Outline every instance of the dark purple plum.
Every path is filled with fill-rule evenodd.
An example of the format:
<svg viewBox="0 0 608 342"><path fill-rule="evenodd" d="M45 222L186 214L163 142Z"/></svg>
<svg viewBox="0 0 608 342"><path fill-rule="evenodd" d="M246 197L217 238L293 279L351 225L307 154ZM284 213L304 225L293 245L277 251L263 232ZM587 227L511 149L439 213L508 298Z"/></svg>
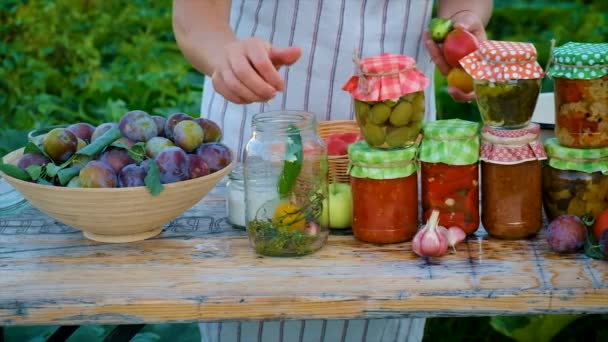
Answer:
<svg viewBox="0 0 608 342"><path fill-rule="evenodd" d="M91 142L94 141L101 136L106 132L111 129L119 126L115 123L111 123L109 122L107 123L103 123L95 128L94 132L91 136Z"/></svg>
<svg viewBox="0 0 608 342"><path fill-rule="evenodd" d="M145 149L146 155L150 158L155 158L161 150L167 147L175 146L173 142L167 138L161 137L154 137L147 141L145 145Z"/></svg>
<svg viewBox="0 0 608 342"><path fill-rule="evenodd" d="M204 143L215 142L221 142L222 137L222 133L221 129L217 123L211 120L204 118L197 118L195 121L203 128L204 134Z"/></svg>
<svg viewBox="0 0 608 342"><path fill-rule="evenodd" d="M144 168L135 164L129 164L122 169L119 174L118 179L120 187L130 187L145 186L144 179L147 173Z"/></svg>
<svg viewBox="0 0 608 342"><path fill-rule="evenodd" d="M112 144L115 145L123 145L129 148L134 147L132 146L136 143L128 138L122 137L113 142Z"/></svg>
<svg viewBox="0 0 608 342"><path fill-rule="evenodd" d="M157 136L162 137L164 137L164 130L167 119L165 117L159 116L152 116L152 117L154 120L157 127Z"/></svg>
<svg viewBox="0 0 608 342"><path fill-rule="evenodd" d="M102 153L99 160L104 163L110 166L114 171L117 175L126 165L131 164L135 162L129 155L127 150L118 148L111 148Z"/></svg>
<svg viewBox="0 0 608 342"><path fill-rule="evenodd" d="M205 160L209 167L212 173L222 169L228 165L231 161L231 154L229 148L221 143L207 143L197 147L196 154L200 156Z"/></svg>
<svg viewBox="0 0 608 342"><path fill-rule="evenodd" d="M20 158L18 163L18 167L25 170L28 166L35 165L42 166L47 164L51 161L48 158L43 155L36 153L28 153L26 154L25 154Z"/></svg>
<svg viewBox="0 0 608 342"><path fill-rule="evenodd" d="M94 160L87 163L85 167L81 169L79 176L80 186L84 188L113 188L117 186L117 175L110 166L100 161Z"/></svg>
<svg viewBox="0 0 608 342"><path fill-rule="evenodd" d="M72 132L64 128L55 128L45 135L43 142L43 148L46 153L53 161L61 163L66 161L76 152L78 143L77 138Z"/></svg>
<svg viewBox="0 0 608 342"><path fill-rule="evenodd" d="M180 147L187 152L192 152L199 146L203 143L204 137L204 132L202 128L195 121L185 120L178 123L174 128L174 141L176 145Z"/></svg>
<svg viewBox="0 0 608 342"><path fill-rule="evenodd" d="M150 167L150 159L145 159L138 165L140 166L147 172L149 171Z"/></svg>
<svg viewBox="0 0 608 342"><path fill-rule="evenodd" d="M92 125L88 123L78 123L70 125L65 129L67 129L76 135L76 137L81 139L88 143L88 142L92 141L91 140L92 135L95 130L95 126Z"/></svg>
<svg viewBox="0 0 608 342"><path fill-rule="evenodd" d="M561 253L573 253L578 251L582 247L587 236L587 232L584 224L580 218L574 215L567 214L559 216L550 222L547 228L547 242L553 251Z"/></svg>
<svg viewBox="0 0 608 342"><path fill-rule="evenodd" d="M158 165L161 183L173 183L189 179L189 160L185 151L178 147L174 146L172 147L168 147L160 151L155 160Z"/></svg>
<svg viewBox="0 0 608 342"><path fill-rule="evenodd" d="M188 154L189 162L189 178L192 179L208 175L210 171L209 167L205 161L201 156L194 154Z"/></svg>
<svg viewBox="0 0 608 342"><path fill-rule="evenodd" d="M175 113L171 115L170 115L166 121L164 131L166 139L167 138L171 140L174 140L174 128L179 122L187 120L194 120L192 117L186 114L182 113Z"/></svg>
<svg viewBox="0 0 608 342"><path fill-rule="evenodd" d="M146 112L140 110L136 110L125 113L122 117L119 123L119 127L124 137L136 142L144 142L157 135L157 127L153 118Z"/></svg>

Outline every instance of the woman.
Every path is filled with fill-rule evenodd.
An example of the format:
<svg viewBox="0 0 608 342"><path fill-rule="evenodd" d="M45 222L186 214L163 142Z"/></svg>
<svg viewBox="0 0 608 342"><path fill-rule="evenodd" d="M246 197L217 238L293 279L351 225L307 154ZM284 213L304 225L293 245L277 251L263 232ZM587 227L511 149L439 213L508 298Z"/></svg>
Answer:
<svg viewBox="0 0 608 342"><path fill-rule="evenodd" d="M223 129L225 143L240 154L251 134L251 117L258 112L281 109L297 109L314 112L319 120L353 119L352 98L340 88L353 73L353 52L361 58L387 52L408 55L416 59L418 68L432 80L433 61L444 75L450 70L438 50L425 32L432 13L433 0L232 0L174 0L173 24L177 42L184 55L196 69L208 76L205 81L201 115L217 122ZM290 332L297 330L296 338L316 340L349 340L353 338L375 341L416 341L422 338L424 319L388 319L384 320L339 321L305 321L210 324L202 325L203 336L214 342L219 336L246 337L250 340L273 335L275 340L280 337L291 340L285 336L286 326ZM484 27L491 15L492 0L438 1L438 16L451 18L456 25L470 31L480 39L486 39ZM434 118L434 95L431 86L426 90L427 108L427 120ZM450 89L452 96L458 100L471 100L474 96Z"/></svg>

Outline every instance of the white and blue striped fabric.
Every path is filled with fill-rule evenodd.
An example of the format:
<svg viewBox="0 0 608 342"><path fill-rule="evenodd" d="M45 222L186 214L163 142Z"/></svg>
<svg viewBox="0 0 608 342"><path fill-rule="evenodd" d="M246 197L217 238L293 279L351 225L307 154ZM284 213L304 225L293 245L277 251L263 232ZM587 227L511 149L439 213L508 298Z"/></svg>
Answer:
<svg viewBox="0 0 608 342"><path fill-rule="evenodd" d="M286 83L286 91L268 102L243 105L231 104L214 91L211 80L207 77L204 87L201 116L212 119L220 125L224 133L224 142L241 155L245 145L251 135L251 117L258 112L283 109L305 110L316 114L318 121L328 120L353 119L352 99L349 94L341 90L342 85L354 74L353 51L361 57L373 56L384 52L397 53L412 56L417 62L418 68L432 80L433 65L424 44L422 35L428 24L432 11L433 0L232 0L231 25L239 38L255 36L267 40L277 47L300 46L304 52L299 61L291 67L280 69ZM424 318L411 319L313 320L290 320L205 323L200 325L202 342L229 342L264 341L291 342L360 341L364 342L389 341L421 341L424 328ZM427 119L435 119L434 98L432 83L426 90L427 108Z"/></svg>

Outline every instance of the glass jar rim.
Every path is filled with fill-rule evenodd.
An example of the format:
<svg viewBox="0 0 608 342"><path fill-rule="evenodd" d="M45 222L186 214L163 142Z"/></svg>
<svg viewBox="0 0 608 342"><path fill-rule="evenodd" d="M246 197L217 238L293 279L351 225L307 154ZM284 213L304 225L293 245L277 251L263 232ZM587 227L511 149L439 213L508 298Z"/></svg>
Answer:
<svg viewBox="0 0 608 342"><path fill-rule="evenodd" d="M290 125L294 125L301 130L306 130L315 129L316 123L315 115L311 112L299 110L276 110L272 111L262 112L255 114L252 119L252 128L257 132L287 133L287 129Z"/></svg>

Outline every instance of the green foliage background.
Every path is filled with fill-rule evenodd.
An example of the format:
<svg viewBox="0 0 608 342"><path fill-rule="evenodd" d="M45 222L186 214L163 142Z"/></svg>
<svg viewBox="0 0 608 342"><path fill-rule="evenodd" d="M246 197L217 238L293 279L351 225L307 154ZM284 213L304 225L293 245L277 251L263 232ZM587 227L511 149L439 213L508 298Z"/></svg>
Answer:
<svg viewBox="0 0 608 342"><path fill-rule="evenodd" d="M195 114L199 112L203 77L189 66L176 46L171 27L171 0L1 0L0 5L0 135L0 155L24 145L29 130L50 125L83 121L97 124L107 121L116 121L128 109L142 109L160 116L177 111ZM560 45L568 41L608 42L608 1L571 0L567 1L495 0L495 9L487 30L491 39L533 42L539 52L539 63L546 65L552 37ZM591 315L582 317L564 316L560 317L530 316L523 317L437 318L428 320L424 341L525 341L533 339L537 342L544 341L608 340L608 316ZM475 104L455 103L446 93L444 77L436 73L437 110L440 118L459 117L474 120L480 120ZM137 338L138 342L178 338L187 341L198 338L197 326L191 325L149 325ZM56 327L7 328L6 336L9 341L40 341ZM84 326L70 340L77 341L99 340L110 331L108 326ZM552 91L551 80L545 80L543 91Z"/></svg>

